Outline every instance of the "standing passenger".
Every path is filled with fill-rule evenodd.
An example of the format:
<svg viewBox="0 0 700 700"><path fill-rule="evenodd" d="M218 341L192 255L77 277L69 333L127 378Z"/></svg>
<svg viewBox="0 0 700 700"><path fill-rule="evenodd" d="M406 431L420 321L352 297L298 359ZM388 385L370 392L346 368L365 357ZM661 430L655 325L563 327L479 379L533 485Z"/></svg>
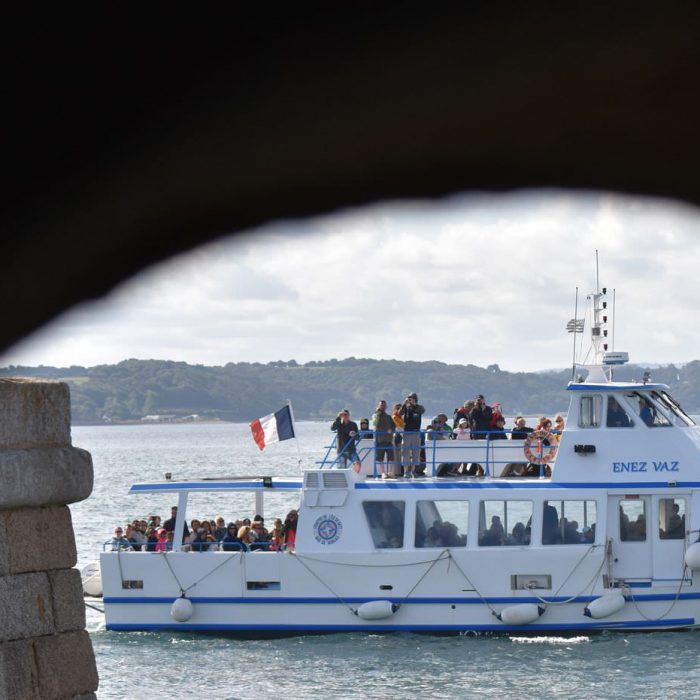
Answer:
<svg viewBox="0 0 700 700"><path fill-rule="evenodd" d="M473 439L485 439L489 430L491 429L491 422L493 411L485 402L484 396L480 394L476 397L474 408L473 407L469 416Z"/></svg>
<svg viewBox="0 0 700 700"><path fill-rule="evenodd" d="M420 433L421 423L421 417L425 410L423 406L418 403L417 393L413 392L408 395L399 412L405 423L405 430L403 435L402 460L405 478L413 478L415 473L420 471L421 464L420 459L421 437Z"/></svg>
<svg viewBox="0 0 700 700"><path fill-rule="evenodd" d="M338 415L331 427L331 430L337 433L338 468L347 468L350 461L353 465L353 468L359 472L361 464L355 448L356 440L358 433L358 428L356 423L350 420L350 414L348 409L343 409Z"/></svg>
<svg viewBox="0 0 700 700"><path fill-rule="evenodd" d="M393 419L386 413L387 403L383 398L378 404L375 412L372 417L372 423L374 431L375 441L375 461L382 478L387 478L394 477L393 446L393 442L395 426Z"/></svg>

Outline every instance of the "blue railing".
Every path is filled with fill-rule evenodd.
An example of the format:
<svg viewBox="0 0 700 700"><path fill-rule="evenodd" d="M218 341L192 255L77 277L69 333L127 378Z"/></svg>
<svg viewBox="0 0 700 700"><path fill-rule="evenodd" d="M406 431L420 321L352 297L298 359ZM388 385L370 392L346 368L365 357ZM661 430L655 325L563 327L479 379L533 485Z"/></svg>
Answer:
<svg viewBox="0 0 700 700"><path fill-rule="evenodd" d="M513 430L478 431L484 438L471 440L457 440L451 431L421 430L412 432L421 434L421 467L425 464L425 471L435 477L449 470L442 465L479 465L483 471L483 476L519 476L523 475L541 477L549 475L554 458L558 444L545 445L542 440L534 441L530 448L532 459L528 459L524 453L525 441L518 439L515 443L506 436L512 435ZM375 445L373 431L362 431L359 438L346 444L340 452L336 452L336 443L327 444L325 456L319 463L321 469L330 469L344 466L344 458L356 451L362 463L372 455L372 474L375 478L380 476L376 456L377 450L395 450L394 469L403 464L400 453L402 445ZM505 473L501 473L507 464L514 466ZM364 438L372 440L371 444L363 445ZM408 431L404 431L399 435L405 435Z"/></svg>

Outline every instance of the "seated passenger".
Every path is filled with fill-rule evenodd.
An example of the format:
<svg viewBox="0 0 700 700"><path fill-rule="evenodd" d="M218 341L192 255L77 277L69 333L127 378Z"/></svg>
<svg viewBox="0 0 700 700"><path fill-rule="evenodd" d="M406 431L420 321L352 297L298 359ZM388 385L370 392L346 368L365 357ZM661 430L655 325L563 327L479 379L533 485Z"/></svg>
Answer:
<svg viewBox="0 0 700 700"><path fill-rule="evenodd" d="M462 546L462 543L458 533L458 527L449 521L445 521L438 527L439 537L443 546L448 547L453 547Z"/></svg>
<svg viewBox="0 0 700 700"><path fill-rule="evenodd" d="M640 398L639 403L640 410L639 415L642 421L648 426L654 426L654 411L648 400L644 398Z"/></svg>
<svg viewBox="0 0 700 700"><path fill-rule="evenodd" d="M554 422L553 431L554 435L558 442L562 441L561 440L561 436L565 427L565 421L563 417L559 413L555 418Z"/></svg>
<svg viewBox="0 0 700 700"><path fill-rule="evenodd" d="M426 440L444 440L449 437L449 433L445 431L443 424L439 416L436 416L428 427L426 433Z"/></svg>
<svg viewBox="0 0 700 700"><path fill-rule="evenodd" d="M545 545L559 544L561 541L561 536L559 530L559 516L556 508L550 504L545 504L543 512L543 526L542 543Z"/></svg>
<svg viewBox="0 0 700 700"><path fill-rule="evenodd" d="M234 522L229 522L226 529L227 530L222 540L222 551L246 551L247 547L241 541L238 537L238 530Z"/></svg>
<svg viewBox="0 0 700 700"><path fill-rule="evenodd" d="M628 416L624 410L613 396L608 396L607 413L607 427L631 427L632 424Z"/></svg>
<svg viewBox="0 0 700 700"><path fill-rule="evenodd" d="M129 541L124 535L123 529L120 527L116 527L114 531L114 536L111 542L111 551L128 550L133 551L132 545Z"/></svg>
<svg viewBox="0 0 700 700"><path fill-rule="evenodd" d="M521 522L517 522L513 528L511 533L506 539L506 545L518 545L527 544L525 541L526 534L525 531L525 525Z"/></svg>
<svg viewBox="0 0 700 700"><path fill-rule="evenodd" d="M150 552L154 552L156 545L158 541L157 533L155 527L151 527L147 529L147 539L145 547L145 551Z"/></svg>
<svg viewBox="0 0 700 700"><path fill-rule="evenodd" d="M159 528L156 532L158 540L155 546L155 552L163 552L167 551L167 534L168 534L164 528Z"/></svg>
<svg viewBox="0 0 700 700"><path fill-rule="evenodd" d="M491 520L491 524L489 528L481 533L480 534L479 542L480 546L500 546L504 544L505 538L505 532L499 516L493 515Z"/></svg>
<svg viewBox="0 0 700 700"><path fill-rule="evenodd" d="M453 432L453 438L457 440L470 440L471 436L469 424L466 418L460 418L456 428Z"/></svg>
<svg viewBox="0 0 700 700"><path fill-rule="evenodd" d="M492 429L490 433L490 439L492 440L507 439L507 435L505 431L505 418L501 415L496 418L495 424L495 428Z"/></svg>
<svg viewBox="0 0 700 700"><path fill-rule="evenodd" d="M238 531L237 536L239 541L244 545L245 545L244 550L247 550L252 543L253 543L253 539L251 535L251 530L250 526L244 525Z"/></svg>
<svg viewBox="0 0 700 700"><path fill-rule="evenodd" d="M578 521L569 521L564 518L562 520L563 539L565 544L581 543L581 536L578 530Z"/></svg>
<svg viewBox="0 0 700 700"><path fill-rule="evenodd" d="M533 429L527 426L525 418L522 416L517 416L514 422L515 427L512 431L511 438L512 440L521 439L525 439L529 433L533 432Z"/></svg>

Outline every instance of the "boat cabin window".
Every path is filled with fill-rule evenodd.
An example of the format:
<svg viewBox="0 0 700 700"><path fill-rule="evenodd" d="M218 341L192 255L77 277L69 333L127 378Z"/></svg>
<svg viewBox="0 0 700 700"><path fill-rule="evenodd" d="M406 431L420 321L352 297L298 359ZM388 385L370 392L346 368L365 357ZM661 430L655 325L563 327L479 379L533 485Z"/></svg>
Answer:
<svg viewBox="0 0 700 700"><path fill-rule="evenodd" d="M565 544L592 544L595 539L595 532L597 516L596 502L591 500L558 500L554 501L545 501L543 508L543 524L542 545Z"/></svg>
<svg viewBox="0 0 700 700"><path fill-rule="evenodd" d="M673 422L682 426L691 426L696 424L691 417L682 409L680 405L671 395L664 391L653 391L652 395L667 411L669 415L673 418Z"/></svg>
<svg viewBox="0 0 700 700"><path fill-rule="evenodd" d="M530 529L533 510L533 505L531 501L514 501L481 501L479 515L479 546L522 546L530 544Z"/></svg>
<svg viewBox="0 0 700 700"><path fill-rule="evenodd" d="M614 396L609 396L607 400L607 408L606 427L621 428L633 427L634 423L627 413Z"/></svg>
<svg viewBox="0 0 700 700"><path fill-rule="evenodd" d="M646 510L645 500L628 498L619 500L619 513L620 541L646 541L647 537Z"/></svg>
<svg viewBox="0 0 700 700"><path fill-rule="evenodd" d="M466 547L468 528L469 503L464 501L418 501L416 511L415 548L444 547Z"/></svg>
<svg viewBox="0 0 700 700"><path fill-rule="evenodd" d="M598 395L593 396L584 396L580 397L579 427L584 428L595 428L600 427L601 423L602 403L602 397Z"/></svg>
<svg viewBox="0 0 700 700"><path fill-rule="evenodd" d="M636 405L638 414L641 421L646 425L650 427L667 426L671 425L670 421L665 416L663 411L659 409L658 405L647 395L642 394L638 392L630 392L625 395L626 399L633 405Z"/></svg>
<svg viewBox="0 0 700 700"><path fill-rule="evenodd" d="M685 539L686 510L686 500L683 498L661 498L659 501L659 535L660 539Z"/></svg>
<svg viewBox="0 0 700 700"><path fill-rule="evenodd" d="M375 548L403 548L404 530L405 503L401 501L364 501L363 507Z"/></svg>

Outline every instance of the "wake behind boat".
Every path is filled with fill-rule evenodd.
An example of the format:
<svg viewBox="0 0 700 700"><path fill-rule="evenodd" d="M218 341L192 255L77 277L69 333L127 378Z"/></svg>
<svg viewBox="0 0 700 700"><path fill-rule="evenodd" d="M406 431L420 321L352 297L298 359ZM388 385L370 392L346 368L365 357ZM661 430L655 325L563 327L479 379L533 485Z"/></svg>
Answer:
<svg viewBox="0 0 700 700"><path fill-rule="evenodd" d="M613 368L626 360L626 353L608 352L603 339L602 291L594 293L593 299L593 362L579 369L588 373L567 385L570 401L566 425L560 437L543 430L523 440L426 440L427 477L419 479L377 480L372 441L364 452L360 473L327 463L296 478L256 477L133 484L130 493L172 493L178 504L174 533L183 533L190 493L252 492L260 513L266 494L298 491L299 501L295 548L284 551L208 551L193 555L177 537L170 552L104 551L100 558L106 625L111 630L179 630L268 635L354 631L401 631L443 633L521 632L536 633L697 628L700 619L700 430L661 383L613 381ZM440 477L441 465L480 464L483 476Z"/></svg>

